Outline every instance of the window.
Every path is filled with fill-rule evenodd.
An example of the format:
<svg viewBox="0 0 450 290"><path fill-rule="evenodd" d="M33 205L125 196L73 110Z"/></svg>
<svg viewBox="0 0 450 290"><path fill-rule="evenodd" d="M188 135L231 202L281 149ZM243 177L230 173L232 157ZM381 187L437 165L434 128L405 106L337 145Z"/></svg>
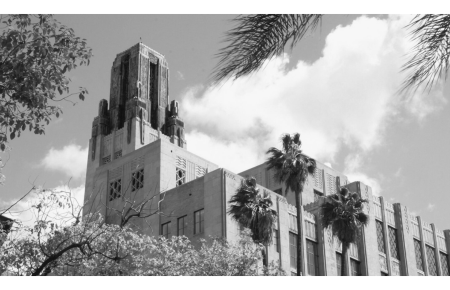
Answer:
<svg viewBox="0 0 450 290"><path fill-rule="evenodd" d="M426 245L426 252L428 264L429 275L432 276L437 276L437 270L436 259L435 255L434 248L430 247L431 246Z"/></svg>
<svg viewBox="0 0 450 290"><path fill-rule="evenodd" d="M442 276L450 276L449 270L448 259L448 255L444 254L445 253L440 252L440 256L442 272Z"/></svg>
<svg viewBox="0 0 450 290"><path fill-rule="evenodd" d="M177 234L178 236L182 236L185 235L185 229L187 228L186 217L187 216L183 216L183 217L178 218L177 223Z"/></svg>
<svg viewBox="0 0 450 290"><path fill-rule="evenodd" d="M186 171L183 169L177 167L176 170L176 185L177 187L180 186L186 182Z"/></svg>
<svg viewBox="0 0 450 290"><path fill-rule="evenodd" d="M132 192L133 192L141 188L143 188L144 184L144 169L141 169L132 173Z"/></svg>
<svg viewBox="0 0 450 290"><path fill-rule="evenodd" d="M110 188L109 197L109 201L111 201L113 200L121 197L121 179L118 179L110 183Z"/></svg>
<svg viewBox="0 0 450 290"><path fill-rule="evenodd" d="M290 232L289 233L289 246L290 260L290 264L291 268L296 269L297 269L297 234Z"/></svg>
<svg viewBox="0 0 450 290"><path fill-rule="evenodd" d="M341 274L342 268L342 255L340 253L336 252L336 264L337 272L337 276L341 276L342 272Z"/></svg>
<svg viewBox="0 0 450 290"><path fill-rule="evenodd" d="M278 230L274 230L274 235L273 240L275 248L277 252L280 252L279 245L280 245L279 240L279 232Z"/></svg>
<svg viewBox="0 0 450 290"><path fill-rule="evenodd" d="M422 255L421 246L420 241L414 239L414 246L416 261L416 266L418 270L424 271Z"/></svg>
<svg viewBox="0 0 450 290"><path fill-rule="evenodd" d="M168 222L166 223L161 225L161 235L165 237L167 239L169 238L170 234L170 222Z"/></svg>
<svg viewBox="0 0 450 290"><path fill-rule="evenodd" d="M382 223L376 220L376 228L377 236L378 248L379 252L385 253L385 247L384 240L383 227Z"/></svg>
<svg viewBox="0 0 450 290"><path fill-rule="evenodd" d="M395 258L395 259L399 260L398 248L397 235L396 229L392 228L393 227L388 227L389 242L390 248L391 257Z"/></svg>
<svg viewBox="0 0 450 290"><path fill-rule="evenodd" d="M204 233L204 209L201 209L201 210L194 212L194 234Z"/></svg>
<svg viewBox="0 0 450 290"><path fill-rule="evenodd" d="M350 263L351 273L352 276L361 276L360 262L353 259L350 259Z"/></svg>
<svg viewBox="0 0 450 290"><path fill-rule="evenodd" d="M318 201L320 198L321 197L323 196L322 193L321 193L318 191L314 190L314 202Z"/></svg>
<svg viewBox="0 0 450 290"><path fill-rule="evenodd" d="M318 261L318 247L316 242L311 241L307 239L306 241L307 259L307 265L308 275L313 276L319 276Z"/></svg>

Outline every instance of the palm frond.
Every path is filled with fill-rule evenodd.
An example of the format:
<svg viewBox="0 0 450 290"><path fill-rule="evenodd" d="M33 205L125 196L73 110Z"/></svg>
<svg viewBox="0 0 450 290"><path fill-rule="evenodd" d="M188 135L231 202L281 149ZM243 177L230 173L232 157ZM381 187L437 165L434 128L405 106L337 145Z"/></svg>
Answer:
<svg viewBox="0 0 450 290"><path fill-rule="evenodd" d="M256 242L265 245L272 243L273 233L273 229L277 212L270 208L273 204L269 194L265 192L262 196L259 192L259 188L256 187L256 181L253 176L242 181L240 186L236 191L236 192L230 199L229 203L231 204L227 213L242 226L250 229L252 239Z"/></svg>
<svg viewBox="0 0 450 290"><path fill-rule="evenodd" d="M258 14L254 15L243 15L236 17L233 21L237 24L235 28L226 33L225 41L229 44L220 50L217 56L220 59L212 74L216 84L233 76L236 79L242 76L247 75L260 69L265 60L271 59L274 56L282 54L287 43L291 41L290 49L310 30L314 30L320 22L322 15L308 14L296 14L292 15L286 14L279 15L267 14Z"/></svg>
<svg viewBox="0 0 450 290"><path fill-rule="evenodd" d="M368 201L364 199L361 199L359 195L355 193L350 193L347 188L341 188L339 193L328 196L325 203L321 207L321 216L324 227L331 227L332 233L343 243L354 243L359 235L361 227L368 225L369 218L368 215L364 213L363 208Z"/></svg>
<svg viewBox="0 0 450 290"><path fill-rule="evenodd" d="M269 157L266 162L267 168L268 170L273 169L275 170L274 178L277 182L285 184L285 196L289 191L298 192L302 192L306 181L308 177L308 174L312 175L315 173L316 165L316 161L308 156L303 154L301 148L300 133L295 133L291 136L290 134L283 134L281 138L282 148L281 150L273 147L268 150Z"/></svg>
<svg viewBox="0 0 450 290"><path fill-rule="evenodd" d="M402 71L411 70L411 72L403 83L401 88L401 92L406 92L412 89L415 91L424 83L426 89L430 90L443 75L447 77L449 67L450 47L450 15L440 14L428 14L424 15L418 15L413 18L407 28L411 30L411 39L418 42L413 48L414 56L402 66Z"/></svg>

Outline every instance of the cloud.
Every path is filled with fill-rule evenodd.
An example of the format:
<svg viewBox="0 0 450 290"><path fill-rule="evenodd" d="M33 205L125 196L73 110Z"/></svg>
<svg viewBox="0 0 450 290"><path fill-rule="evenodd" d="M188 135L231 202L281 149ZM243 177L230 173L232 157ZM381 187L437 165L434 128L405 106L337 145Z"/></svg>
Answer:
<svg viewBox="0 0 450 290"><path fill-rule="evenodd" d="M83 148L79 145L73 144L64 146L62 149L56 149L52 147L46 155L41 162L42 166L47 169L54 170L62 172L69 177L76 179L82 179L85 177L86 171L88 152L88 147Z"/></svg>
<svg viewBox="0 0 450 290"><path fill-rule="evenodd" d="M427 206L427 210L432 211L433 211L436 206L435 204L429 203Z"/></svg>
<svg viewBox="0 0 450 290"><path fill-rule="evenodd" d="M196 130L186 133L189 150L237 173L264 161L266 157L265 152L270 147L280 145L279 138L284 133L300 132L305 152L319 160L335 161L336 156L344 146L355 152L365 154L383 143L383 134L387 125L400 115L404 118L421 120L439 108L443 101L442 92L438 90L431 94L417 95L405 101L396 93L405 75L400 72L406 54L412 45L404 28L411 16L393 16L384 20L362 16L347 26L339 26L328 35L321 57L312 63L300 61L291 70L287 70L289 59L286 55L274 58L265 64L264 68L251 76L223 83L220 87L195 86L188 89L182 97L182 116L187 124Z"/></svg>
<svg viewBox="0 0 450 290"><path fill-rule="evenodd" d="M372 188L372 194L378 196L382 193L382 188L379 180L375 178L370 177L366 174L362 172L362 166L363 164L361 155L350 154L346 157L345 162L345 168L343 173L347 176L350 182L360 181Z"/></svg>

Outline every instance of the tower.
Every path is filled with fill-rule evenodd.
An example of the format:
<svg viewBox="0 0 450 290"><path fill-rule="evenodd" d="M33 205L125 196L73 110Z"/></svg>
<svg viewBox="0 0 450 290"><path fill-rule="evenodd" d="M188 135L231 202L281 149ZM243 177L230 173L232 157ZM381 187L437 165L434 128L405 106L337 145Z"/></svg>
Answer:
<svg viewBox="0 0 450 290"><path fill-rule="evenodd" d="M169 102L169 69L165 57L142 43L139 43L118 54L113 62L111 70L110 92L109 101L102 99L99 103L98 115L94 118L89 146L89 152L86 181L86 188L92 192L95 188L94 176L98 173L101 166L110 163L147 145L159 139L164 139L186 150L186 141L184 137L184 122L179 116L179 104L175 101ZM85 200L90 200L89 196L85 196Z"/></svg>

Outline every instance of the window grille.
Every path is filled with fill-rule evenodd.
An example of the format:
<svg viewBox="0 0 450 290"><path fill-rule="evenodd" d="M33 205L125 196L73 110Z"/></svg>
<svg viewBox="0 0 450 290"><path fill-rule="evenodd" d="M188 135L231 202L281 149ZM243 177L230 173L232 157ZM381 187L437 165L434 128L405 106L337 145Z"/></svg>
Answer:
<svg viewBox="0 0 450 290"><path fill-rule="evenodd" d="M315 169L314 178L314 186L322 190L323 190L323 170L322 170L318 168Z"/></svg>
<svg viewBox="0 0 450 290"><path fill-rule="evenodd" d="M103 165L108 163L111 162L111 155L108 156L103 158L102 159L102 163Z"/></svg>
<svg viewBox="0 0 450 290"><path fill-rule="evenodd" d="M291 268L296 270L297 268L297 234L290 232L289 233L289 246L290 260L290 264Z"/></svg>
<svg viewBox="0 0 450 290"><path fill-rule="evenodd" d="M442 276L450 276L449 271L448 259L448 255L444 254L445 253L440 252L440 256L442 272Z"/></svg>
<svg viewBox="0 0 450 290"><path fill-rule="evenodd" d="M114 155L114 159L118 159L118 158L122 157L122 150L118 150L120 151L116 151Z"/></svg>
<svg viewBox="0 0 450 290"><path fill-rule="evenodd" d="M327 195L337 194L336 193L336 177L333 176L327 173L327 184L328 182Z"/></svg>
<svg viewBox="0 0 450 290"><path fill-rule="evenodd" d="M424 271L423 262L421 247L421 242L415 239L414 239L414 246L416 261L416 266L418 270Z"/></svg>
<svg viewBox="0 0 450 290"><path fill-rule="evenodd" d="M196 165L196 178L204 176L206 173L206 169L200 166Z"/></svg>
<svg viewBox="0 0 450 290"><path fill-rule="evenodd" d="M194 234L204 233L204 209L201 209L201 210L194 212Z"/></svg>
<svg viewBox="0 0 450 290"><path fill-rule="evenodd" d="M187 227L186 215L182 217L178 218L177 223L177 234L178 236L182 236L185 235L185 231Z"/></svg>
<svg viewBox="0 0 450 290"><path fill-rule="evenodd" d="M170 222L168 222L166 223L161 225L161 235L165 237L167 239L169 239L170 233Z"/></svg>
<svg viewBox="0 0 450 290"><path fill-rule="evenodd" d="M182 184L186 183L186 171L183 169L177 167L176 170L176 185L177 187L182 185Z"/></svg>
<svg viewBox="0 0 450 290"><path fill-rule="evenodd" d="M289 229L293 231L298 232L297 221L297 217L295 215L289 214Z"/></svg>
<svg viewBox="0 0 450 290"><path fill-rule="evenodd" d="M280 251L279 246L280 248L279 236L279 232L278 230L274 230L274 238L273 240L274 246L277 252L279 253Z"/></svg>
<svg viewBox="0 0 450 290"><path fill-rule="evenodd" d="M434 248L430 247L431 246L426 245L426 252L428 264L429 275L432 276L437 276L437 269L435 253Z"/></svg>
<svg viewBox="0 0 450 290"><path fill-rule="evenodd" d="M342 255L340 253L336 252L336 262L337 276L341 276L342 266Z"/></svg>
<svg viewBox="0 0 450 290"><path fill-rule="evenodd" d="M385 253L385 247L384 240L383 227L382 223L378 221L376 221L376 226L377 238L378 248L379 252L384 253Z"/></svg>
<svg viewBox="0 0 450 290"><path fill-rule="evenodd" d="M399 260L398 247L397 234L396 229L392 228L393 227L388 227L389 242L390 248L391 257L395 258L395 259Z"/></svg>
<svg viewBox="0 0 450 290"><path fill-rule="evenodd" d="M141 169L132 173L132 192L136 191L144 186L144 169Z"/></svg>
<svg viewBox="0 0 450 290"><path fill-rule="evenodd" d="M318 253L318 248L317 243L308 239L306 240L307 256L307 265L308 275L313 276L319 276Z"/></svg>
<svg viewBox="0 0 450 290"><path fill-rule="evenodd" d="M360 262L356 260L352 259L350 259L350 263L351 275L354 276L361 276L361 271Z"/></svg>
<svg viewBox="0 0 450 290"><path fill-rule="evenodd" d="M118 179L110 183L110 188L109 197L109 201L111 201L113 200L121 197L121 179Z"/></svg>

